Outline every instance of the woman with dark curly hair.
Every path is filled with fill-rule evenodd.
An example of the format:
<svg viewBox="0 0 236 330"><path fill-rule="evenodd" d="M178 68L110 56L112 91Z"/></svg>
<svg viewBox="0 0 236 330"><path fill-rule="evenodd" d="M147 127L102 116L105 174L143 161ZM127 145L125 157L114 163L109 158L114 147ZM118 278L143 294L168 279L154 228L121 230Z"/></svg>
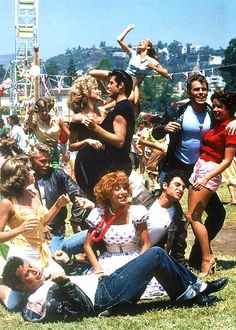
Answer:
<svg viewBox="0 0 236 330"><path fill-rule="evenodd" d="M8 256L18 256L23 258L41 269L47 268L52 260L48 246L44 238L44 228L49 222L57 214L61 207L65 206L69 200L65 195L61 195L52 207L48 210L42 205L37 191L34 187L34 172L31 168L30 159L26 156L21 155L10 158L3 163L1 170L1 181L0 190L4 197L0 202L0 243L11 241L10 248L8 252ZM4 231L7 224L11 230Z"/></svg>
<svg viewBox="0 0 236 330"><path fill-rule="evenodd" d="M109 275L117 269L144 252L151 247L147 226L148 210L142 205L130 205L128 198L131 194L131 188L126 174L121 171L117 171L109 173L102 177L100 181L95 185L94 192L97 203L100 206L93 209L86 220L91 229L89 231L84 246L85 252L93 268L94 273L99 276L104 275ZM106 251L97 258L92 248L93 244L101 241L105 242ZM151 285L152 290L148 287L148 291L158 292L159 295L164 292L158 282L154 281Z"/></svg>
<svg viewBox="0 0 236 330"><path fill-rule="evenodd" d="M190 181L188 207L187 217L191 224L195 235L199 242L201 248L202 254L201 276L203 277L209 274L211 270L215 269L216 263L216 259L211 249L206 228L202 222L201 218L209 199L219 186L221 182L221 174L231 163L236 152L236 135L228 135L226 127L229 123L235 119L234 116L236 105L236 94L231 92L224 91L220 91L214 93L211 97L213 108L213 112L216 119L216 126L207 132L204 137L200 156L195 165L191 176L189 180Z"/></svg>

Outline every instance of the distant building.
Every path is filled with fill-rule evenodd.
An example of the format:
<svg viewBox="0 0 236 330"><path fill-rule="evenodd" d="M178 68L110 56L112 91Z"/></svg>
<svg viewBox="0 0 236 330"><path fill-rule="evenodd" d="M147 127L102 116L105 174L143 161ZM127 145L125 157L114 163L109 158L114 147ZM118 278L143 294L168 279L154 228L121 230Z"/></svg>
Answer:
<svg viewBox="0 0 236 330"><path fill-rule="evenodd" d="M218 75L212 75L208 77L207 76L207 80L209 85L209 90L212 92L214 92L215 89L221 89L225 87L225 82L224 82L222 77Z"/></svg>
<svg viewBox="0 0 236 330"><path fill-rule="evenodd" d="M114 52L112 55L112 57L115 57L126 58L127 56L128 55L124 52Z"/></svg>
<svg viewBox="0 0 236 330"><path fill-rule="evenodd" d="M209 57L209 65L221 65L221 64L223 60L223 58L221 56L211 55Z"/></svg>

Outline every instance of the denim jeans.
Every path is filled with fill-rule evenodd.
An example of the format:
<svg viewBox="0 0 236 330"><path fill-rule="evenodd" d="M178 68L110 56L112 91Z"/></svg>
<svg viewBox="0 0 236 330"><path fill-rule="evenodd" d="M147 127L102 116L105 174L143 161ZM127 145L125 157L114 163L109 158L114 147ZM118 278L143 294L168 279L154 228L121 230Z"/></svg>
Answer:
<svg viewBox="0 0 236 330"><path fill-rule="evenodd" d="M82 252L84 251L83 246L84 243L87 235L87 230L84 230L73 235L68 238L65 239L61 242L60 249L67 253L70 257L73 254L77 254Z"/></svg>
<svg viewBox="0 0 236 330"><path fill-rule="evenodd" d="M95 297L95 307L100 308L108 308L122 303L131 302L135 300L141 296L147 285L152 277L155 276L168 294L171 299L174 300L181 298L181 300L189 299L195 296L201 289L202 282L198 281L197 277L193 274L181 264L165 252L160 247L153 247L148 250L113 273L109 276L104 276L100 277Z"/></svg>
<svg viewBox="0 0 236 330"><path fill-rule="evenodd" d="M62 231L53 231L51 240L50 241L49 248L52 255L55 251L56 251L60 249L61 246L65 236L65 229L60 230Z"/></svg>

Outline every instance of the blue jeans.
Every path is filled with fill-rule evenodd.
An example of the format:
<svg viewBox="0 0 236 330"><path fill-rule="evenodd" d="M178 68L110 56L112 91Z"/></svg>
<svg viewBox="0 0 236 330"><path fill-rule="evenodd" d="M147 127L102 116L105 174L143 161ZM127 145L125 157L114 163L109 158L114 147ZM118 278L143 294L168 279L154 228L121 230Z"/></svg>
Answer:
<svg viewBox="0 0 236 330"><path fill-rule="evenodd" d="M65 236L65 229L60 230L62 231L53 231L51 240L49 246L49 248L52 255L55 251L56 251L60 249L61 246Z"/></svg>
<svg viewBox="0 0 236 330"><path fill-rule="evenodd" d="M109 276L104 276L100 277L95 297L95 307L100 308L108 308L123 303L132 302L141 296L150 280L154 275L161 284L172 300L180 299L183 300L189 299L195 296L200 291L201 283L194 274L160 248L158 247L152 247L144 253L117 270Z"/></svg>
<svg viewBox="0 0 236 330"><path fill-rule="evenodd" d="M84 251L83 246L84 243L87 235L87 230L84 230L73 235L68 238L64 239L61 244L60 249L67 253L70 257L73 254L77 254L82 252Z"/></svg>

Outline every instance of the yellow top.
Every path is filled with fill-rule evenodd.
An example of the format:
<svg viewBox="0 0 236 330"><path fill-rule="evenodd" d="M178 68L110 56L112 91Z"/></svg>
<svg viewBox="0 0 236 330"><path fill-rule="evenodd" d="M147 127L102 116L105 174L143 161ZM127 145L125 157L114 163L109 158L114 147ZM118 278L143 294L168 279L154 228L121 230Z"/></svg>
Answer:
<svg viewBox="0 0 236 330"><path fill-rule="evenodd" d="M48 139L49 140L57 144L59 139L60 133L60 129L59 122L60 118L58 117L50 117L50 121L49 126L42 120L40 119L39 115L35 114L35 123L36 125L34 130L36 137L40 143L46 143Z"/></svg>
<svg viewBox="0 0 236 330"><path fill-rule="evenodd" d="M18 235L12 239L12 243L15 245L37 247L40 251L40 256L43 268L47 265L50 257L50 252L48 247L44 239L44 235L43 230L44 224L43 224L45 216L48 214L47 208L42 205L36 210L29 207L20 207L17 201L14 197L12 200L15 210L15 214L9 221L9 225L11 229L17 228L25 221L31 219L38 219L38 226L31 230L22 233Z"/></svg>

